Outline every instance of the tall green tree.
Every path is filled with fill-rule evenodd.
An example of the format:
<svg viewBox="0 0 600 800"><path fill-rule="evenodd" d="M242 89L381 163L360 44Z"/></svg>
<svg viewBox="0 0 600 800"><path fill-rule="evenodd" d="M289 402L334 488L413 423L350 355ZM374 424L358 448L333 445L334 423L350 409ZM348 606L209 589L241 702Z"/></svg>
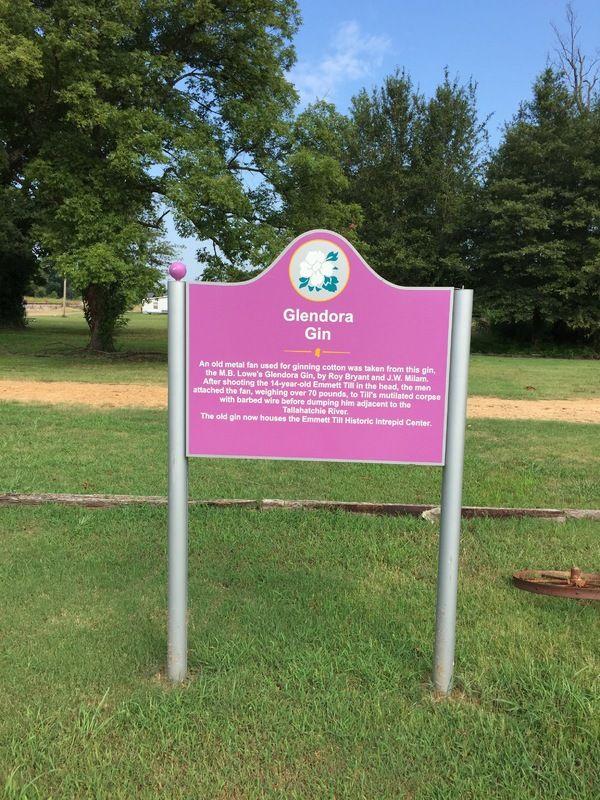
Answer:
<svg viewBox="0 0 600 800"><path fill-rule="evenodd" d="M315 228L328 228L341 233L360 246L357 231L363 215L360 205L347 199L350 182L344 168L351 131L351 122L331 104L319 101L300 112L288 125L282 140L279 159L271 163L264 174L262 187L268 199L262 205L262 215L254 205L254 220L268 236L264 249L252 264L242 251L227 260L220 251L208 257L209 265L203 272L204 280L233 281L246 279L264 268L294 236Z"/></svg>
<svg viewBox="0 0 600 800"><path fill-rule="evenodd" d="M351 240L357 241L357 229L364 218L360 203L349 201L348 196L350 180L345 167L352 130L351 122L345 115L337 111L334 105L324 102L317 102L300 113L294 121L290 134L290 143L274 183L282 199L281 212L275 215L274 223L288 236L318 227L336 230Z"/></svg>
<svg viewBox="0 0 600 800"><path fill-rule="evenodd" d="M413 185L412 166L416 120L419 112L414 87L407 73L400 72L386 78L382 87L369 92L362 90L351 101L350 115L351 131L348 151L344 167L349 180L348 198L361 206L363 216L357 233L364 244L365 255L376 269L389 280L403 282L401 272L411 264L412 254L408 237L409 200Z"/></svg>
<svg viewBox="0 0 600 800"><path fill-rule="evenodd" d="M600 112L597 102L583 107L560 73L550 68L544 71L533 86L533 99L524 104L513 121L506 127L503 140L490 162L483 200L478 242L480 258L478 295L483 314L492 323L534 339L546 334L556 337L598 336L600 321Z"/></svg>
<svg viewBox="0 0 600 800"><path fill-rule="evenodd" d="M486 127L478 121L475 84L463 86L446 75L429 101L415 89L409 76L402 71L387 78L381 88L369 93L362 91L353 99L350 113L353 135L346 169L350 182L349 197L363 208L363 220L358 232L360 239L365 242L373 265L388 279L398 283L411 284L455 285L467 282L472 258L473 219L480 187L480 172Z"/></svg>
<svg viewBox="0 0 600 800"><path fill-rule="evenodd" d="M42 69L38 53L30 40L19 8L13 8L10 0L0 0L0 327L22 327L25 322L25 309L23 297L37 267L37 260L33 252L33 242L30 235L33 213L31 188L24 176L24 169L32 152L32 101L27 97L26 86L41 75ZM9 14L13 24L8 24Z"/></svg>
<svg viewBox="0 0 600 800"><path fill-rule="evenodd" d="M409 281L433 285L472 285L471 273L474 264L473 239L476 216L481 189L484 150L487 144L486 124L478 119L475 83L470 82L463 86L456 80L451 80L446 71L443 81L429 100L418 99L419 113L415 131L411 169L412 184L409 202L408 238L410 242L411 260L410 268L405 273Z"/></svg>
<svg viewBox="0 0 600 800"><path fill-rule="evenodd" d="M1 139L7 154L19 152L19 135L24 139L24 153L9 185L33 197L35 213L29 233L41 260L66 276L82 292L93 348L111 350L115 326L129 303L144 296L159 278L158 265L167 254L164 239L164 214L172 212L178 231L211 243L202 255L217 262L258 264L272 245L274 230L260 221L271 215L275 198L270 179L286 139L295 94L285 77L294 57L290 42L299 20L294 0L48 0L12 0L1 5L3 29L21 44L18 58L0 50L3 101ZM23 80L11 87L11 63L26 64Z"/></svg>
<svg viewBox="0 0 600 800"><path fill-rule="evenodd" d="M31 222L31 209L26 197L8 183L4 174L4 185L0 185L0 327L20 328L25 325L25 311L24 296L37 270L37 261L33 253L32 242L29 233Z"/></svg>

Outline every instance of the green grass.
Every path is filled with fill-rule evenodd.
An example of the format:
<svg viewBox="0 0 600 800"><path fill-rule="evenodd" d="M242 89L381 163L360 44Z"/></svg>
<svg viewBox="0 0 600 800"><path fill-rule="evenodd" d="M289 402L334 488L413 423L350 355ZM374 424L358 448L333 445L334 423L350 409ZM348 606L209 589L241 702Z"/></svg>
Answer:
<svg viewBox="0 0 600 800"><path fill-rule="evenodd" d="M190 521L190 683L181 689L168 688L161 675L165 659L165 510L148 508L94 511L51 507L0 509L3 544L0 554L1 647L0 652L0 787L5 798L24 800L68 798L291 800L414 798L418 800L501 799L592 800L600 795L599 623L594 604L533 596L511 588L508 576L519 567L592 567L597 557L597 527L591 522L475 521L465 522L461 561L455 694L449 701L434 700L429 683L433 644L437 529L420 520L360 517L342 514L192 509Z"/></svg>
<svg viewBox="0 0 600 800"><path fill-rule="evenodd" d="M118 352L113 355L90 354L85 349L89 338L86 325L82 315L74 315L66 317L35 317L30 319L28 328L24 331L0 330L0 377L7 379L133 383L166 383L167 346L166 339L166 317L137 314L128 314L128 324L118 337Z"/></svg>
<svg viewBox="0 0 600 800"><path fill-rule="evenodd" d="M68 380L102 382L166 383L166 316L129 314L129 323L118 339L119 352L112 356L88 354L84 349L88 338L85 324L81 316L33 318L26 332L0 331L0 377L33 380ZM571 398L600 396L600 366L596 360L502 357L472 355L470 381L470 394L495 396L506 398Z"/></svg>
<svg viewBox="0 0 600 800"><path fill-rule="evenodd" d="M560 359L474 355L471 357L469 394L518 399L559 399L600 398L600 361L590 360Z"/></svg>
<svg viewBox="0 0 600 800"><path fill-rule="evenodd" d="M33 406L0 403L0 427L4 433L0 459L0 486L5 491L105 492L143 494L164 494L166 490L166 412L145 410L96 411L88 409ZM597 426L544 422L472 420L467 427L464 504L517 506L600 507L600 469ZM190 470L190 493L197 498L226 497L259 498L269 497L435 503L440 499L440 468L308 462L191 459Z"/></svg>
<svg viewBox="0 0 600 800"><path fill-rule="evenodd" d="M461 560L455 693L444 702L433 698L429 681L432 659L438 529L419 519L358 516L344 513L190 509L190 683L175 690L164 681L166 634L166 509L149 507L97 510L47 507L0 508L0 795L10 800L171 798L185 800L397 800L568 800L600 797L600 628L597 606L519 593L508 582L512 571L528 567L598 569L598 524L590 521L474 520L464 522ZM0 405L0 491L166 493L166 412L137 410L110 411L4 403ZM565 423L473 420L467 428L464 503L479 505L600 507L598 427ZM275 497L410 502L439 501L440 469L369 465L196 459L189 464L192 497ZM36 351L56 321L44 319L39 328L11 341L33 347L17 358L0 356L1 367L15 364L12 378L32 365L44 379L163 381L165 363L131 359L111 360ZM472 381L481 393L520 397L519 359L473 357ZM569 374L571 391L584 386L587 363L524 360L534 369L543 391L554 397ZM164 318L135 317L124 341L129 350L164 352ZM85 343L81 325L68 318L50 338L62 350Z"/></svg>

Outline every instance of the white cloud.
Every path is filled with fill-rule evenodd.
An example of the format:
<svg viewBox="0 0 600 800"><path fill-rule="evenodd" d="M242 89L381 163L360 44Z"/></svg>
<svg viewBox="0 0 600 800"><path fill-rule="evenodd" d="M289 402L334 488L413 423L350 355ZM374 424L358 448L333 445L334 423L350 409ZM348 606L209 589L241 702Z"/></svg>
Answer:
<svg viewBox="0 0 600 800"><path fill-rule="evenodd" d="M364 34L356 21L349 21L341 24L328 47L328 51L323 57L312 60L300 60L292 70L289 76L300 96L300 103L305 104L321 99L333 101L337 88L344 83L355 81L368 75L381 63L385 54L390 49L390 40L385 36Z"/></svg>

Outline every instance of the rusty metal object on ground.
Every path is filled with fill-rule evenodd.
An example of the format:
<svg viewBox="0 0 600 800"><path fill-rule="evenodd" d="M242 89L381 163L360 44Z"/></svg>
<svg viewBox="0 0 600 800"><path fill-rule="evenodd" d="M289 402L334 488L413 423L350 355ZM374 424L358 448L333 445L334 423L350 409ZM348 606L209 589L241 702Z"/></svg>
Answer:
<svg viewBox="0 0 600 800"><path fill-rule="evenodd" d="M573 566L570 571L532 570L521 570L513 575L513 584L517 588L536 593L576 599L600 600L600 573L583 573L580 568Z"/></svg>

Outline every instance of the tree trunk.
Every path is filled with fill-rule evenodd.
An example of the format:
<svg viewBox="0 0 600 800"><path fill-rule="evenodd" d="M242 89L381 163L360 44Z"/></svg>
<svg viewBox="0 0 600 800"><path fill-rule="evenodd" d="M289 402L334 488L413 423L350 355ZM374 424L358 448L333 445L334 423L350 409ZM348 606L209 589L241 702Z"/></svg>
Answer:
<svg viewBox="0 0 600 800"><path fill-rule="evenodd" d="M114 352L115 348L113 338L101 332L101 324L100 320L95 320L90 326L90 340L88 344L88 349L99 352Z"/></svg>
<svg viewBox="0 0 600 800"><path fill-rule="evenodd" d="M114 341L114 333L119 313L115 313L114 305L111 301L111 287L99 284L90 284L83 292L84 313L90 332L90 340L88 344L88 349L99 352L114 352L115 348Z"/></svg>
<svg viewBox="0 0 600 800"><path fill-rule="evenodd" d="M24 328L26 324L24 296L35 269L35 261L32 255L24 252L10 252L4 250L0 252L0 328Z"/></svg>
<svg viewBox="0 0 600 800"><path fill-rule="evenodd" d="M531 341L534 346L538 346L544 338L543 335L545 331L545 323L541 313L537 307L533 310L532 321L532 326Z"/></svg>
<svg viewBox="0 0 600 800"><path fill-rule="evenodd" d="M19 297L9 296L7 292L5 296L3 290L3 281L0 280L0 296L4 295L2 302L0 302L0 328L15 329L22 329L26 327L26 323L25 306L23 296Z"/></svg>

